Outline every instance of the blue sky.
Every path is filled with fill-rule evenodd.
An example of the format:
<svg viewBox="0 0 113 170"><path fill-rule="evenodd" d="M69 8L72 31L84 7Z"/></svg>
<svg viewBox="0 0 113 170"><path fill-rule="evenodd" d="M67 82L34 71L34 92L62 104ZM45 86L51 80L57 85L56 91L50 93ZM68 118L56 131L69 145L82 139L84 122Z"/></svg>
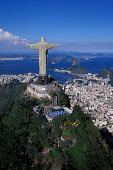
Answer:
<svg viewBox="0 0 113 170"><path fill-rule="evenodd" d="M28 47L24 47L26 42L35 42L40 40L41 36L45 36L46 40L51 42L64 44L58 49L62 50L77 51L90 51L108 51L113 52L113 0L2 0L0 3L0 47L0 51L4 51L6 46L8 51L14 50L14 51L18 50L18 46L20 51L28 50Z"/></svg>

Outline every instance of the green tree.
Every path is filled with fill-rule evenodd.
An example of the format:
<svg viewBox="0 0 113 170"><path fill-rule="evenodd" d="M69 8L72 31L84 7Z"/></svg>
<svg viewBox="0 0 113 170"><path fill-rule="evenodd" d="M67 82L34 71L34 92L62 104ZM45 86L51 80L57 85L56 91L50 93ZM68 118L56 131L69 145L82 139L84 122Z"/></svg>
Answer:
<svg viewBox="0 0 113 170"><path fill-rule="evenodd" d="M73 110L73 116L80 121L79 127L75 128L75 133L77 142L73 148L70 148L70 153L74 161L74 163L76 167L76 169L80 170L85 169L89 170L96 169L98 170L103 169L112 169L111 166L111 164L109 162L109 156L105 148L102 143L103 143L103 139L100 133L99 129L96 128L93 124L91 120L88 116L89 115L84 114L80 106L75 106Z"/></svg>
<svg viewBox="0 0 113 170"><path fill-rule="evenodd" d="M61 162L62 158L62 152L58 149L54 148L52 151L52 155L55 160L60 160Z"/></svg>
<svg viewBox="0 0 113 170"><path fill-rule="evenodd" d="M59 106L63 106L70 107L70 101L68 95L63 92L65 91L58 91L58 104Z"/></svg>

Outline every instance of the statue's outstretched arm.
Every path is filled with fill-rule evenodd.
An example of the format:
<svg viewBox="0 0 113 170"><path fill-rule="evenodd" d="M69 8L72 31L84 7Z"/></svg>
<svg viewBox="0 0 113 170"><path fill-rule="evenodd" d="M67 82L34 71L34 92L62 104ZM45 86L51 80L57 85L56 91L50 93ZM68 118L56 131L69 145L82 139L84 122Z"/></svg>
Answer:
<svg viewBox="0 0 113 170"><path fill-rule="evenodd" d="M55 46L60 46L60 44L48 44L48 49L55 49L57 47Z"/></svg>
<svg viewBox="0 0 113 170"><path fill-rule="evenodd" d="M26 44L26 46L29 46L33 49L39 49L39 46L35 44Z"/></svg>

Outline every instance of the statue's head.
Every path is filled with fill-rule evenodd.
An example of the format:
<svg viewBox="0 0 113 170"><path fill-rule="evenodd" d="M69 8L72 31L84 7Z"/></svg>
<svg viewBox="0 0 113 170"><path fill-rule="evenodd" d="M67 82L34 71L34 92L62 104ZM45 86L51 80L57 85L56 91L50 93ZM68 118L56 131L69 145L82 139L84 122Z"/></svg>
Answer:
<svg viewBox="0 0 113 170"><path fill-rule="evenodd" d="M45 38L43 37L41 37L41 42L45 42Z"/></svg>

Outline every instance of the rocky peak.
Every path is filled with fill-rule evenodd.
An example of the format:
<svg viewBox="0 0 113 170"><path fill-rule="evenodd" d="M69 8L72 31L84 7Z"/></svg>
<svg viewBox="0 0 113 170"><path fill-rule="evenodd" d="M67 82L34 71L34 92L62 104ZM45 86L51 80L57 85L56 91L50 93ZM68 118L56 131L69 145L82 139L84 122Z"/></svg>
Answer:
<svg viewBox="0 0 113 170"><path fill-rule="evenodd" d="M79 61L76 59L74 59L72 65L73 66L79 66Z"/></svg>
<svg viewBox="0 0 113 170"><path fill-rule="evenodd" d="M108 74L111 78L112 73L108 70L105 68L99 72L98 77L107 78Z"/></svg>

